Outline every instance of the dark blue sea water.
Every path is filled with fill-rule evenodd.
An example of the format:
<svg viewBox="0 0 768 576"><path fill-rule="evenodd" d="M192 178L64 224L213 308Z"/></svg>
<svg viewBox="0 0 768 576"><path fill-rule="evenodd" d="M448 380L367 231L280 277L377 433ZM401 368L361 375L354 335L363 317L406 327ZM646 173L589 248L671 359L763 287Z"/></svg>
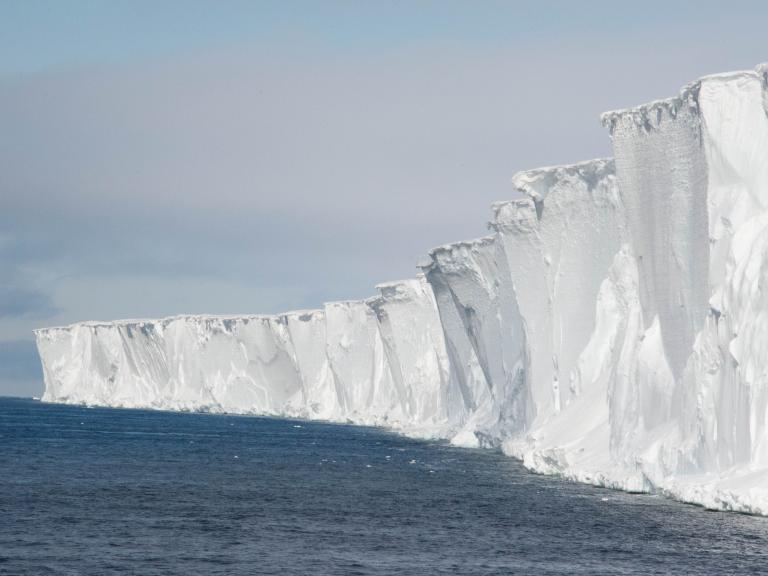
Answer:
<svg viewBox="0 0 768 576"><path fill-rule="evenodd" d="M441 443L414 441L370 428L260 418L68 407L17 399L0 399L0 574L131 574L136 575L351 574L747 574L768 573L768 519L708 511L652 496L624 494L530 474L515 461L494 452L453 448Z"/></svg>

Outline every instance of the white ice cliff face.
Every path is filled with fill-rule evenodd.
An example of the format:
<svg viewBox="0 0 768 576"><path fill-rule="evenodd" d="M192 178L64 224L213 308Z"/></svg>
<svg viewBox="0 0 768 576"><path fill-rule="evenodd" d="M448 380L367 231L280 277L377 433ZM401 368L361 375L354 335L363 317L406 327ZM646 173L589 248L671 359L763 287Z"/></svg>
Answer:
<svg viewBox="0 0 768 576"><path fill-rule="evenodd" d="M466 415L465 407L454 399L449 385L450 369L434 298L423 277L381 285L381 295L371 300L327 303L322 310L298 311L276 316L209 317L181 316L154 321L143 320L102 323L89 322L36 331L46 384L44 400L95 405L278 415L391 426L412 435L434 437L457 429Z"/></svg>
<svg viewBox="0 0 768 576"><path fill-rule="evenodd" d="M765 473L766 413L766 372L763 265L766 245L764 230L768 200L768 124L766 114L764 69L707 77L685 88L679 97L634 110L605 115L613 136L620 186L626 205L637 204L627 215L638 266L644 337L656 347L636 369L635 395L649 397L639 407L632 431L624 419L625 430L634 436L632 448L649 482L680 497L710 506L768 513L768 477Z"/></svg>
<svg viewBox="0 0 768 576"><path fill-rule="evenodd" d="M446 350L451 361L452 373L460 393L464 411L463 430L452 439L454 443L468 446L497 445L507 437L525 430L531 419L532 404L525 379L526 363L526 342L522 316L518 308L502 245L496 238L488 237L473 241L442 246L430 252L431 262L424 266L425 273L435 292L436 300L445 335Z"/></svg>
<svg viewBox="0 0 768 576"><path fill-rule="evenodd" d="M677 97L602 116L612 138L615 158L523 172L512 178L518 199L494 204L490 236L434 248L418 279L379 285L379 296L363 301L329 303L322 309L272 316L212 317L186 316L160 320L84 323L36 331L46 381L45 401L111 406L267 414L388 426L411 436L445 438L459 445L500 447L537 471L627 490L653 490L713 508L768 514L768 98L766 67L751 71L707 77L688 85Z"/></svg>
<svg viewBox="0 0 768 576"><path fill-rule="evenodd" d="M403 419L413 431L416 427L425 435L438 435L449 429L456 428L465 416L465 409L458 396L458 392L450 381L450 366L446 352L443 332L437 312L433 291L421 275L417 280L387 283L378 286L381 295L368 301L368 305L374 311L383 345L385 356L397 394L401 400Z"/></svg>

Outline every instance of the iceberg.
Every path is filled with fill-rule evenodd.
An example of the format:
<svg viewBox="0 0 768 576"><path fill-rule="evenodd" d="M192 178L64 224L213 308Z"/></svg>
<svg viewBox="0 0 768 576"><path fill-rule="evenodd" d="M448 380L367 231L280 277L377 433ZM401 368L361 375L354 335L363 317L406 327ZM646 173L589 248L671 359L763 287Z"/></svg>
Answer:
<svg viewBox="0 0 768 576"><path fill-rule="evenodd" d="M323 308L269 316L182 316L162 319L80 323L35 331L45 377L44 401L106 406L274 415L384 426L414 437L447 439L459 446L498 448L539 472L630 491L651 491L711 508L768 515L768 66L753 70L705 77L686 86L676 97L602 115L613 144L614 158L526 171L513 176L514 198L494 204L487 237L436 247L429 254L416 278L378 285L378 295L367 300L327 303Z"/></svg>

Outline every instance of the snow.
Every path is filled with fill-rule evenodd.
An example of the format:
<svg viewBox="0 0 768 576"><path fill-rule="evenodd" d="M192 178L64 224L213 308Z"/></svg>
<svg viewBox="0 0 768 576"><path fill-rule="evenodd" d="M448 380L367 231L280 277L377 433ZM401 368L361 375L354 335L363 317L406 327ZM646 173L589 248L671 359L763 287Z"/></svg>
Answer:
<svg viewBox="0 0 768 576"><path fill-rule="evenodd" d="M526 171L512 177L516 199L493 204L490 236L434 248L415 279L378 285L379 296L274 316L183 316L163 319L81 323L36 331L47 386L43 401L96 405L277 415L385 426L415 437L444 438L459 446L500 448L538 472L631 491L652 491L712 508L768 515L768 240L768 66L754 70L706 77L686 86L677 97L602 115L613 141L614 158Z"/></svg>

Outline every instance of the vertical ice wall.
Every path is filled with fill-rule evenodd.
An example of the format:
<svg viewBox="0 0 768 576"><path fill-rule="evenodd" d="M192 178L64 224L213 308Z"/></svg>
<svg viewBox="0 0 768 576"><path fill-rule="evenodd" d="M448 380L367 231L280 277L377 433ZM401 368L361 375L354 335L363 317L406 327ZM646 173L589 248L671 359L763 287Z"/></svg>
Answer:
<svg viewBox="0 0 768 576"><path fill-rule="evenodd" d="M665 353L675 378L680 377L696 333L701 328L708 309L707 279L709 250L707 235L707 209L706 200L707 168L702 143L698 99L700 84L696 83L686 88L678 97L633 109L605 115L603 121L610 125L619 180L640 273L641 299L647 328L658 317Z"/></svg>
<svg viewBox="0 0 768 576"><path fill-rule="evenodd" d="M764 288L768 197L768 126L765 104L765 76L762 68L754 73L737 73L706 78L701 81L700 104L702 119L702 137L709 169L708 198L711 253L709 290L712 313L708 319L708 330L695 352L690 382L716 384L703 388L711 405L698 416L693 434L702 430L705 441L698 454L696 464L710 470L713 464L719 469L735 466L768 466L766 455L766 375L768 371L764 349L767 343ZM710 379L715 362L719 373L716 383Z"/></svg>
<svg viewBox="0 0 768 576"><path fill-rule="evenodd" d="M640 402L631 433L629 418L619 420L632 441L624 446L634 453L647 478L657 485L683 498L723 507L761 507L766 495L755 487L756 479L765 477L766 424L766 336L763 265L767 247L765 230L768 187L768 128L765 104L765 75L763 69L707 77L685 88L679 97L630 110L605 114L604 121L611 131L622 198L626 204L635 260L639 271L643 330L634 368L634 395ZM698 478L704 473L717 475L704 487ZM744 485L749 485L750 505L745 504Z"/></svg>
<svg viewBox="0 0 768 576"><path fill-rule="evenodd" d="M166 384L158 381L156 390L148 389L148 393L155 395L149 402L162 406L168 403L180 402L183 408L196 409L201 405L206 409L220 408L225 411L247 410L252 411L262 408L267 414L296 413L301 402L301 384L292 360L293 354L291 344L284 336L281 325L270 317L224 318L191 318L173 319L161 322L162 331L158 331L159 346L165 345L165 359L170 381ZM223 357L230 358L226 365L218 360ZM140 370L135 377L141 378Z"/></svg>
<svg viewBox="0 0 768 576"><path fill-rule="evenodd" d="M458 402L436 306L430 287L423 278L381 285L380 296L369 300L329 303L321 310L296 311L276 316L251 316L237 317L185 316L163 319L80 324L36 331L46 382L45 400L99 405L270 414L387 425L420 436L450 436L465 419L465 406Z"/></svg>
<svg viewBox="0 0 768 576"><path fill-rule="evenodd" d="M538 415L543 419L562 409L579 392L580 380L576 369L578 358L593 332L598 291L622 245L624 234L623 212L617 189L613 164L610 160L595 160L577 165L547 168L520 173L513 177L514 188L526 196L523 200L495 203L492 227L507 259L507 267L526 329L530 358L528 379Z"/></svg>
<svg viewBox="0 0 768 576"><path fill-rule="evenodd" d="M710 177L708 193L710 243L713 247L710 265L710 301L713 311L710 321L710 340L715 341L712 332L717 331L720 369L720 387L711 398L713 417L706 418L702 427L708 431L709 445L704 452L715 454L720 468L748 463L751 467L768 465L768 441L766 437L768 364L765 351L768 341L765 256L768 251L768 123L766 108L765 68L760 68L754 73L739 73L703 79L700 94L704 142ZM695 354L711 363L709 350L697 349ZM700 382L702 374L696 373L693 378Z"/></svg>
<svg viewBox="0 0 768 576"><path fill-rule="evenodd" d="M464 415L464 406L459 402L458 391L452 381L443 335L433 294L422 274L416 279L378 285L380 296L370 300L369 304L376 315L387 360L395 387L403 405L405 419L424 429L425 433L431 430L440 430L445 434L445 428L458 425Z"/></svg>
<svg viewBox="0 0 768 576"><path fill-rule="evenodd" d="M375 315L365 301L352 301L325 304L327 351L331 369L340 387L340 409L355 421L376 423L389 415L400 418L402 414L402 399L398 397L385 355Z"/></svg>
<svg viewBox="0 0 768 576"><path fill-rule="evenodd" d="M98 404L117 403L128 406L149 404L161 393L169 388L170 378L165 360L165 349L161 336L163 327L140 323L122 322L118 323L85 323L63 328L54 328L39 332L37 340L43 364L46 387L44 399L61 401L88 402ZM160 383L156 388L151 382Z"/></svg>
<svg viewBox="0 0 768 576"><path fill-rule="evenodd" d="M305 310L287 313L283 316L294 351L296 366L301 378L304 402L308 416L321 419L331 419L338 418L341 404L342 393L331 369L326 349L327 340L325 314L324 310Z"/></svg>
<svg viewBox="0 0 768 576"><path fill-rule="evenodd" d="M525 333L501 246L492 236L474 241L445 245L430 252L431 262L425 266L426 276L434 288L454 371L461 383L467 415L464 420L464 430L453 441L467 445L496 445L505 438L524 430L530 421L532 406L525 381L526 359Z"/></svg>

